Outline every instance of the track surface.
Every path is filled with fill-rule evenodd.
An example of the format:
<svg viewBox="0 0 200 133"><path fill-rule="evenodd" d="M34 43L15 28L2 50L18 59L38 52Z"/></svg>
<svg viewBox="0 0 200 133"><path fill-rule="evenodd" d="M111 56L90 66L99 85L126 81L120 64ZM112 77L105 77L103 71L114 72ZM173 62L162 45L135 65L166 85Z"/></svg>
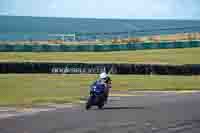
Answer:
<svg viewBox="0 0 200 133"><path fill-rule="evenodd" d="M2 119L0 121L0 133L200 133L200 93L194 93L192 94L147 94L143 96L134 96L115 98L111 99L109 103L106 105L104 110L98 110L95 108L89 111L85 110L83 105L78 107L59 109L55 111L43 112L37 114L26 116L21 116Z"/></svg>

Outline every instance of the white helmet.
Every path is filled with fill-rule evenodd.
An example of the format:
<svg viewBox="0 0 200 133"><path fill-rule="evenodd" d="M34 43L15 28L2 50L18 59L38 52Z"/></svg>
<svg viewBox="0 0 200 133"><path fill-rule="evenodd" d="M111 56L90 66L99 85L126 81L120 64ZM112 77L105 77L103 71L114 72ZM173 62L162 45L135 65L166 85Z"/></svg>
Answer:
<svg viewBox="0 0 200 133"><path fill-rule="evenodd" d="M103 79L108 77L108 75L104 72L100 74L100 79Z"/></svg>

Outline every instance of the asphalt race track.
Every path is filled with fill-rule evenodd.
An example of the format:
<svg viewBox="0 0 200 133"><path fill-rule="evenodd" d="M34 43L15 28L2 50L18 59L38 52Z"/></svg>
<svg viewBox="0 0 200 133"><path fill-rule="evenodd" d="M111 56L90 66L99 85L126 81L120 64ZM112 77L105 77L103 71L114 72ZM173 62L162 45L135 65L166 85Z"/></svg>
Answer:
<svg viewBox="0 0 200 133"><path fill-rule="evenodd" d="M112 97L108 103L103 110L99 110L95 108L91 110L87 111L84 109L84 105L78 106L71 108L58 109L53 111L41 112L36 114L30 115L19 116L0 119L0 133L200 133L200 93L167 93L165 94L146 94L142 95L134 96Z"/></svg>

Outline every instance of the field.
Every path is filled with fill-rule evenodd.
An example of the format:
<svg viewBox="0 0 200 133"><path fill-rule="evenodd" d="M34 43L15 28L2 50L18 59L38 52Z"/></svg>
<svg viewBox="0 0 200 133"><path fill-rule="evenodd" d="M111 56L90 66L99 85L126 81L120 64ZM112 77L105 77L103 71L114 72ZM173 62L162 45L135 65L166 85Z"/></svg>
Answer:
<svg viewBox="0 0 200 133"><path fill-rule="evenodd" d="M0 74L0 106L31 106L36 104L51 103L58 103L79 102L80 100L88 95L88 86L96 79L98 75L68 75L28 74ZM29 62L33 61L40 62L77 62L100 63L134 63L157 64L200 64L200 48L188 48L184 49L174 49L152 50L129 51L111 52L40 52L36 53L30 52L0 52L0 62ZM200 76L161 76L153 75L149 76L139 75L111 75L113 80L113 91L117 91L122 90L126 91L129 90L200 90Z"/></svg>
<svg viewBox="0 0 200 133"><path fill-rule="evenodd" d="M78 102L82 98L86 97L88 94L88 87L99 75L64 75L32 74L0 74L0 106L31 106L40 103L59 103ZM158 76L154 75L150 76L136 75L111 75L113 82L113 87L112 91L127 90L187 90L200 90L200 76Z"/></svg>
<svg viewBox="0 0 200 133"><path fill-rule="evenodd" d="M30 52L25 53L21 52L1 52L0 55L0 62L10 62L14 61L19 62L33 61L60 62L89 62L96 63L94 62L101 63L135 63L156 64L200 64L200 48L188 48L184 49L173 49L153 50L149 50L131 51L109 52L51 52L40 52L36 53Z"/></svg>

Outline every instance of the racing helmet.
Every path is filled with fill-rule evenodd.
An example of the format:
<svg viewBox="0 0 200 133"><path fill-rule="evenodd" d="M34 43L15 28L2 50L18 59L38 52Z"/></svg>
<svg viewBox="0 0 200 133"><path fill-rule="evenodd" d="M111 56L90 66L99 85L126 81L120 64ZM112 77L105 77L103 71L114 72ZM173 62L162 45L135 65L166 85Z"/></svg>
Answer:
<svg viewBox="0 0 200 133"><path fill-rule="evenodd" d="M108 74L107 74L104 72L100 74L100 79L106 79L108 76Z"/></svg>

